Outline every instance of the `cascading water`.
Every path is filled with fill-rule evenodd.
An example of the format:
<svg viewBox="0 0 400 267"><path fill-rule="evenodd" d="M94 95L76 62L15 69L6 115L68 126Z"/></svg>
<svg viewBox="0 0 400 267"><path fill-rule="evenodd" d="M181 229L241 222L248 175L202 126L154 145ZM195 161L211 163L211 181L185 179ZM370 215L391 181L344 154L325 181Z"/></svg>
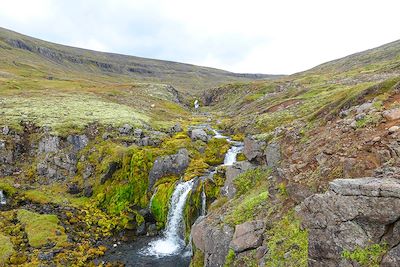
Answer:
<svg viewBox="0 0 400 267"><path fill-rule="evenodd" d="M149 243L148 247L141 252L145 255L152 255L158 257L168 256L180 253L185 247L185 242L183 238L184 223L183 222L183 211L186 201L188 195L192 188L194 180L192 180L185 182L181 182L176 186L171 198L170 202L170 206L168 214L167 224L163 234L162 238L155 240Z"/></svg>
<svg viewBox="0 0 400 267"><path fill-rule="evenodd" d="M204 188L204 182L203 185L201 196L202 203L201 212L201 216L205 216L206 214L206 196Z"/></svg>
<svg viewBox="0 0 400 267"><path fill-rule="evenodd" d="M242 150L242 146L233 145L228 151L225 156L224 163L225 166L228 166L233 165L234 161L235 163L236 161L237 154L241 152Z"/></svg>
<svg viewBox="0 0 400 267"><path fill-rule="evenodd" d="M4 190L0 190L0 205L6 205L7 203L6 198L3 191Z"/></svg>
<svg viewBox="0 0 400 267"><path fill-rule="evenodd" d="M157 193L158 189L158 187L157 187L154 192L151 198L150 199L149 204L148 208L149 206L149 210L151 210L152 204L154 198Z"/></svg>

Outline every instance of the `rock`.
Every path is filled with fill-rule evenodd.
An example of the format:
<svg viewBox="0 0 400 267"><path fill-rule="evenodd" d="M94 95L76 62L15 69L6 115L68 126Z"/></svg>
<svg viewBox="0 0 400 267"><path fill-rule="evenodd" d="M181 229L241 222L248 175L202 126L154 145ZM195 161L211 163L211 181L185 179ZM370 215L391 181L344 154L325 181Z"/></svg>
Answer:
<svg viewBox="0 0 400 267"><path fill-rule="evenodd" d="M250 137L246 137L244 140L244 145L243 152L246 157L249 161L255 161L262 162L262 156L263 156L266 143L263 141L258 141Z"/></svg>
<svg viewBox="0 0 400 267"><path fill-rule="evenodd" d="M39 252L38 256L39 260L44 261L52 261L54 257L54 253L52 252L44 253L46 252Z"/></svg>
<svg viewBox="0 0 400 267"><path fill-rule="evenodd" d="M91 197L93 194L93 190L92 186L88 186L84 188L83 191L83 195L86 197Z"/></svg>
<svg viewBox="0 0 400 267"><path fill-rule="evenodd" d="M378 243L382 240L386 240L389 244L398 244L400 241L396 223L399 218L400 210L400 180L391 178L361 178L357 179L338 179L330 183L328 192L314 195L306 199L300 206L299 214L303 219L302 223L303 227L309 229L309 256L310 262L314 262L313 266L320 266L317 264L322 264L326 266L340 266L344 263L341 256L342 251L346 249L351 251L358 247L365 247L373 243ZM390 256L385 257L388 263L390 262L395 252ZM387 229L393 229L388 232Z"/></svg>
<svg viewBox="0 0 400 267"><path fill-rule="evenodd" d="M146 233L146 231L145 222L144 222L140 224L136 230L136 234L139 235L145 235Z"/></svg>
<svg viewBox="0 0 400 267"><path fill-rule="evenodd" d="M148 227L147 228L147 236L153 236L157 235L157 227L155 223L151 224L150 223Z"/></svg>
<svg viewBox="0 0 400 267"><path fill-rule="evenodd" d="M193 242L197 249L200 249L204 254L204 267L220 267L224 266L226 256L229 250L229 243L231 242L233 234L233 229L227 225L214 225L208 221L206 217L199 217L198 219L192 227L191 233Z"/></svg>
<svg viewBox="0 0 400 267"><path fill-rule="evenodd" d="M344 118L348 116L349 114L349 110L342 110L341 112L340 110L339 116L340 118Z"/></svg>
<svg viewBox="0 0 400 267"><path fill-rule="evenodd" d="M400 260L400 245L398 245L393 248L384 256L380 265L380 266L385 267L394 267L399 266Z"/></svg>
<svg viewBox="0 0 400 267"><path fill-rule="evenodd" d="M350 123L350 127L353 129L356 129L357 128L357 124L356 120L354 120Z"/></svg>
<svg viewBox="0 0 400 267"><path fill-rule="evenodd" d="M267 164L270 167L274 170L279 167L279 164L281 160L281 155L280 144L276 142L275 142L267 145L265 152Z"/></svg>
<svg viewBox="0 0 400 267"><path fill-rule="evenodd" d="M206 142L208 141L208 136L206 132L202 129L194 129L190 131L190 137L193 141L198 140L200 140Z"/></svg>
<svg viewBox="0 0 400 267"><path fill-rule="evenodd" d="M356 108L356 113L359 114L360 114L367 111L368 110L373 107L373 103L369 102L365 103L364 103Z"/></svg>
<svg viewBox="0 0 400 267"><path fill-rule="evenodd" d="M119 133L123 135L128 135L130 134L132 130L132 126L128 124L124 124L123 126L118 129Z"/></svg>
<svg viewBox="0 0 400 267"><path fill-rule="evenodd" d="M106 171L102 176L100 180L101 184L104 184L107 180L111 178L114 173L120 168L120 163L116 162L111 162L108 167Z"/></svg>
<svg viewBox="0 0 400 267"><path fill-rule="evenodd" d="M241 162L236 162L232 165L231 166L227 166L225 174L226 177L224 185L222 189L221 190L221 194L226 196L229 198L233 198L236 193L236 189L234 185L234 180L239 174L243 173L248 170L251 169L255 168L255 165L247 161L239 161Z"/></svg>
<svg viewBox="0 0 400 267"><path fill-rule="evenodd" d="M2 131L3 135L8 135L10 132L10 130L8 126L3 126Z"/></svg>
<svg viewBox="0 0 400 267"><path fill-rule="evenodd" d="M379 142L381 139L381 137L377 136L373 138L372 141L373 142Z"/></svg>
<svg viewBox="0 0 400 267"><path fill-rule="evenodd" d="M355 120L358 121L359 121L365 118L366 114L365 113L361 113L359 115L358 113L355 117Z"/></svg>
<svg viewBox="0 0 400 267"><path fill-rule="evenodd" d="M82 174L83 179L86 180L90 177L92 176L94 169L92 165L86 165Z"/></svg>
<svg viewBox="0 0 400 267"><path fill-rule="evenodd" d="M389 133L393 133L397 132L400 128L399 126L393 126L388 129Z"/></svg>
<svg viewBox="0 0 400 267"><path fill-rule="evenodd" d="M390 121L400 119L400 108L394 108L396 109L386 110L382 113L382 115L386 120Z"/></svg>
<svg viewBox="0 0 400 267"><path fill-rule="evenodd" d="M77 185L79 184L73 183L71 184L69 184L68 187L67 192L71 194L78 194L83 190Z"/></svg>
<svg viewBox="0 0 400 267"><path fill-rule="evenodd" d="M230 247L237 253L243 252L243 251L256 248L262 244L263 238L264 226L265 226L263 221L260 220L256 221L251 221L235 226L235 230L232 241L230 243Z"/></svg>
<svg viewBox="0 0 400 267"><path fill-rule="evenodd" d="M59 137L55 136L47 136L43 138L42 138L40 142L39 143L39 148L38 146L39 153L49 153L53 152L54 153L59 151L60 141Z"/></svg>
<svg viewBox="0 0 400 267"><path fill-rule="evenodd" d="M180 132L184 131L183 130L182 126L178 123L176 124L171 128L169 132L172 134Z"/></svg>
<svg viewBox="0 0 400 267"><path fill-rule="evenodd" d="M142 138L144 134L143 135L143 130L139 128L137 128L135 129L133 135L134 133L134 137L138 138Z"/></svg>
<svg viewBox="0 0 400 267"><path fill-rule="evenodd" d="M257 260L259 260L263 258L268 251L268 248L265 246L261 246L256 249L256 254L255 256Z"/></svg>
<svg viewBox="0 0 400 267"><path fill-rule="evenodd" d="M187 149L180 149L176 154L164 156L162 157L158 157L155 161L152 168L149 173L149 189L151 189L157 180L167 175L180 175L185 171L189 164L189 155Z"/></svg>
<svg viewBox="0 0 400 267"><path fill-rule="evenodd" d="M82 149L87 146L87 145L89 141L88 137L85 135L70 135L67 137L67 141L73 145L74 149L78 150L78 151Z"/></svg>

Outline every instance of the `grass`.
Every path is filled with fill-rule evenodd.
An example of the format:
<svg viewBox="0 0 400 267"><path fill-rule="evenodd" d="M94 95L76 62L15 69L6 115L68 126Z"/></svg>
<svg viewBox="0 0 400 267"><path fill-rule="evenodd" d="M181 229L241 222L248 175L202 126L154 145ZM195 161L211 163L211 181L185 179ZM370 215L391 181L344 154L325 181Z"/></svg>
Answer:
<svg viewBox="0 0 400 267"><path fill-rule="evenodd" d="M30 245L35 248L40 248L52 242L58 249L67 245L67 236L65 233L65 229L59 225L59 220L56 215L45 214L43 215L26 210L22 209L19 209L17 215L18 220L25 226L25 230L27 234Z"/></svg>

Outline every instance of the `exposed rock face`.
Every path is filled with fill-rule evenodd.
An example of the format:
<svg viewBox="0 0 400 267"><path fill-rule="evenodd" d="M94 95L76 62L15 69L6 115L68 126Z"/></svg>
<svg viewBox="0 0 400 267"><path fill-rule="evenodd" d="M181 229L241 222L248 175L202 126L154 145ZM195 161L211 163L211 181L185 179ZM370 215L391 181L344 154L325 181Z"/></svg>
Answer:
<svg viewBox="0 0 400 267"><path fill-rule="evenodd" d="M264 141L258 141L250 137L246 137L244 140L244 145L243 152L247 159L250 161L262 162L263 160L264 151L266 144Z"/></svg>
<svg viewBox="0 0 400 267"><path fill-rule="evenodd" d="M187 149L180 149L176 154L160 157L156 159L151 170L149 174L149 188L152 188L156 181L161 178L167 175L180 175L185 171L189 164L189 157Z"/></svg>
<svg viewBox="0 0 400 267"><path fill-rule="evenodd" d="M206 142L208 141L208 136L206 132L202 129L194 129L190 131L190 137L193 141L198 140L200 140Z"/></svg>
<svg viewBox="0 0 400 267"><path fill-rule="evenodd" d="M198 219L192 227L191 233L192 235L192 239L196 248L200 249L204 254L204 267L219 267L224 265L226 256L229 250L229 245L232 239L233 235L233 229L227 225L219 226L221 225L214 225L211 220L206 217L199 217Z"/></svg>
<svg viewBox="0 0 400 267"><path fill-rule="evenodd" d="M107 180L111 178L114 173L120 168L120 164L117 162L111 162L108 167L106 171L102 176L100 181L102 185L103 184L107 181Z"/></svg>
<svg viewBox="0 0 400 267"><path fill-rule="evenodd" d="M278 167L281 160L281 151L280 144L275 142L267 145L265 152L267 164L270 167L276 170L277 166Z"/></svg>
<svg viewBox="0 0 400 267"><path fill-rule="evenodd" d="M37 165L37 174L40 176L45 177L51 180L63 180L76 174L78 159L77 157L80 150L87 146L89 140L86 135L70 135L64 140L57 136L46 135L39 141L38 150L39 161Z"/></svg>
<svg viewBox="0 0 400 267"><path fill-rule="evenodd" d="M236 162L232 165L227 167L225 175L226 175L225 183L223 188L221 189L221 193L229 198L233 198L236 193L236 189L234 185L234 180L238 175L247 171L247 170L255 168L255 166L251 163L246 161L242 161L240 162Z"/></svg>
<svg viewBox="0 0 400 267"><path fill-rule="evenodd" d="M251 221L238 225L236 225L235 230L232 241L231 240L230 247L237 253L238 253L261 246L263 239L264 226L265 226L263 221L257 220L259 221Z"/></svg>
<svg viewBox="0 0 400 267"><path fill-rule="evenodd" d="M400 180L389 178L362 178L358 179L338 179L330 183L329 191L323 194L316 194L306 199L301 205L300 214L303 218L303 226L309 229L309 266L343 266L349 263L340 257L343 250L354 250L357 246L364 247L373 243L387 242L390 249L384 260L390 267L390 262L395 261L399 255L397 246L400 241L399 227L400 213Z"/></svg>

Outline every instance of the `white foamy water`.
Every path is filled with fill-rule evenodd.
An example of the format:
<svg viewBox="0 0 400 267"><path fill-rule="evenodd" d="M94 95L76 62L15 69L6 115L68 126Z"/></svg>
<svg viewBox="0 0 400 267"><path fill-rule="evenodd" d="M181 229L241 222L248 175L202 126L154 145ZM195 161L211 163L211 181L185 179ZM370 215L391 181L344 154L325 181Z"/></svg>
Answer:
<svg viewBox="0 0 400 267"><path fill-rule="evenodd" d="M0 190L0 205L6 205L7 203L6 198L3 191L4 190Z"/></svg>
<svg viewBox="0 0 400 267"><path fill-rule="evenodd" d="M143 249L142 253L145 255L152 255L158 257L168 256L180 253L185 247L185 242L183 238L184 226L183 216L183 212L188 194L192 189L193 184L193 180L185 182L180 182L175 188L170 201L170 205L167 220L167 224L165 229L163 233L163 237L159 239L153 241L149 243L147 248Z"/></svg>
<svg viewBox="0 0 400 267"><path fill-rule="evenodd" d="M206 196L204 188L204 183L203 183L201 196L202 202L201 212L201 216L205 216L206 214Z"/></svg>
<svg viewBox="0 0 400 267"><path fill-rule="evenodd" d="M214 134L214 138L221 139L227 139L227 137L220 134L217 130L213 129L211 130L213 131L215 135Z"/></svg>
<svg viewBox="0 0 400 267"><path fill-rule="evenodd" d="M225 156L224 163L225 166L229 166L236 162L236 160L237 154L241 152L243 147L241 146L232 146L228 151Z"/></svg>

